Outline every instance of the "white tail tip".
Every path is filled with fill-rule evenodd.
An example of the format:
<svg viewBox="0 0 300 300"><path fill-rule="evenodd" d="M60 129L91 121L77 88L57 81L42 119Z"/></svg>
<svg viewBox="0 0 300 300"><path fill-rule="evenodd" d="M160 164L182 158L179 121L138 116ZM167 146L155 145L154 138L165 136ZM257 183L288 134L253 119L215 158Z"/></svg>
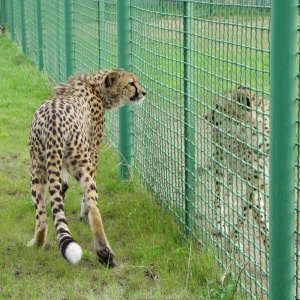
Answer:
<svg viewBox="0 0 300 300"><path fill-rule="evenodd" d="M80 246L76 243L75 242L71 242L67 247L65 251L65 257L70 263L75 264L79 263L81 259L82 255L82 250Z"/></svg>

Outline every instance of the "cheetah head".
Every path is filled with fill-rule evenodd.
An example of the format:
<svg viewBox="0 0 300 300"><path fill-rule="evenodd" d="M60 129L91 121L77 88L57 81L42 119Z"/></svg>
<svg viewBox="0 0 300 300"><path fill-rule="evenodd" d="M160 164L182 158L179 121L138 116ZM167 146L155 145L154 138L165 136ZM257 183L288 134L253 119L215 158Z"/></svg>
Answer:
<svg viewBox="0 0 300 300"><path fill-rule="evenodd" d="M115 107L122 106L129 103L134 104L140 104L144 100L146 93L145 89L140 85L138 78L134 73L128 72L122 69L118 69L116 70L110 70L106 76L104 80L104 87L102 90L102 95L104 99L106 109L111 109Z"/></svg>
<svg viewBox="0 0 300 300"><path fill-rule="evenodd" d="M239 120L243 119L247 112L251 107L251 102L252 102L250 90L243 86L238 86L237 89L226 93L216 99L213 105L213 109L204 117L211 123L217 126L222 124L225 119L235 119Z"/></svg>

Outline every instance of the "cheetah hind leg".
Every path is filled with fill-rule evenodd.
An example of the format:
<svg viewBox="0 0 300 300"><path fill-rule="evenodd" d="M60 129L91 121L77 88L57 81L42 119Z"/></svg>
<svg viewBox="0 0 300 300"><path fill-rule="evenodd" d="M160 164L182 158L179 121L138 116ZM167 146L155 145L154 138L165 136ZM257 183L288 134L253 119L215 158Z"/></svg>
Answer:
<svg viewBox="0 0 300 300"><path fill-rule="evenodd" d="M65 196L68 189L68 184L67 179L69 175L67 171L66 171L63 167L61 176L62 182L62 196L64 203L65 201ZM82 199L81 206L80 220L82 220L86 221L88 217L88 207L87 207L85 198L83 195Z"/></svg>
<svg viewBox="0 0 300 300"><path fill-rule="evenodd" d="M65 196L68 189L68 184L67 179L69 175L69 174L66 169L65 170L63 167L61 176L62 182L62 196L64 203L65 201ZM82 198L81 207L80 220L84 220L86 221L88 217L88 212L89 212L84 195Z"/></svg>
<svg viewBox="0 0 300 300"><path fill-rule="evenodd" d="M65 168L62 168L61 176L62 186L62 194L61 192L63 200L65 203L65 199L66 193L67 191L69 186L68 185L68 180L67 182L69 175L69 174Z"/></svg>
<svg viewBox="0 0 300 300"><path fill-rule="evenodd" d="M32 165L31 168L31 190L32 198L36 208L36 216L35 235L33 239L26 245L30 247L36 245L41 246L45 246L47 238L47 228L48 230L46 211L46 196L47 180L46 169Z"/></svg>
<svg viewBox="0 0 300 300"><path fill-rule="evenodd" d="M65 196L68 189L68 185L67 181L64 182L63 180L62 185L62 196L64 203L65 201Z"/></svg>

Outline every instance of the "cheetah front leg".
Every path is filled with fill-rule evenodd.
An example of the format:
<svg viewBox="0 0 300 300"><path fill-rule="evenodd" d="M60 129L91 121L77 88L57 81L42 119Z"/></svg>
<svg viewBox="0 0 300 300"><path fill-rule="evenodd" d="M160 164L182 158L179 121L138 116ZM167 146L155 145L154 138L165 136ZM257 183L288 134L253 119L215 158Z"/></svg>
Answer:
<svg viewBox="0 0 300 300"><path fill-rule="evenodd" d="M239 245L240 249L241 248L243 247L239 244L239 234L240 230L242 227L244 220L245 219L249 216L249 209L251 209L253 204L248 204L253 202L252 201L252 190L250 191L249 189L249 201L251 201L251 202L247 203L245 200L245 203L243 205L243 216L240 215L236 224L235 223L234 232L234 237L235 245Z"/></svg>
<svg viewBox="0 0 300 300"><path fill-rule="evenodd" d="M33 163L31 167L31 192L33 201L35 205L36 211L36 216L35 235L33 239L26 245L31 246L36 245L40 246L44 246L46 242L47 238L47 229L46 204L47 177L47 173L45 168L34 163Z"/></svg>
<svg viewBox="0 0 300 300"><path fill-rule="evenodd" d="M260 229L260 234L262 238L264 244L267 250L269 246L268 242L269 230L269 223L266 214L265 208L265 204L264 200L260 191L256 190L254 190L253 194L253 198L254 208L253 206L254 216L256 221ZM264 187L261 187L261 190L264 190Z"/></svg>
<svg viewBox="0 0 300 300"><path fill-rule="evenodd" d="M219 231L218 235L219 234L227 234L228 232L227 228L225 224L224 208L220 198L221 192L221 182L217 179L215 183L215 194L216 192L215 199L215 206L217 213L217 227Z"/></svg>
<svg viewBox="0 0 300 300"><path fill-rule="evenodd" d="M253 208L254 216L255 220L258 225L260 229L260 235L262 236L263 242L267 250L268 248L268 239L269 227L269 223L266 217L266 213L264 207L265 206L264 201L261 196L261 192L260 192L256 189L253 191L251 187L248 191L249 195L249 202L244 204L243 209L243 217L240 217L235 227L234 237L236 245L240 244L239 243L239 232L242 226L243 222L243 220L249 217L249 209Z"/></svg>
<svg viewBox="0 0 300 300"><path fill-rule="evenodd" d="M218 235L223 234L227 235L228 234L228 230L225 223L224 206L221 202L221 182L222 178L224 181L223 163L223 157L222 153L219 153L223 150L221 150L218 145L217 148L215 152L215 161L213 161L213 166L215 178L215 206L217 217L217 229L219 230Z"/></svg>

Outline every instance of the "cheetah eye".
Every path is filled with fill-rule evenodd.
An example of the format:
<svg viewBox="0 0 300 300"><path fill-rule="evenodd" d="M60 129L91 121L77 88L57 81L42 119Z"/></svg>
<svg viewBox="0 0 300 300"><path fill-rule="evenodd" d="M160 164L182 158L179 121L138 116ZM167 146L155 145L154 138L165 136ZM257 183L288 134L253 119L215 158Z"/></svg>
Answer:
<svg viewBox="0 0 300 300"><path fill-rule="evenodd" d="M131 86L135 86L134 82L130 82L129 85Z"/></svg>

